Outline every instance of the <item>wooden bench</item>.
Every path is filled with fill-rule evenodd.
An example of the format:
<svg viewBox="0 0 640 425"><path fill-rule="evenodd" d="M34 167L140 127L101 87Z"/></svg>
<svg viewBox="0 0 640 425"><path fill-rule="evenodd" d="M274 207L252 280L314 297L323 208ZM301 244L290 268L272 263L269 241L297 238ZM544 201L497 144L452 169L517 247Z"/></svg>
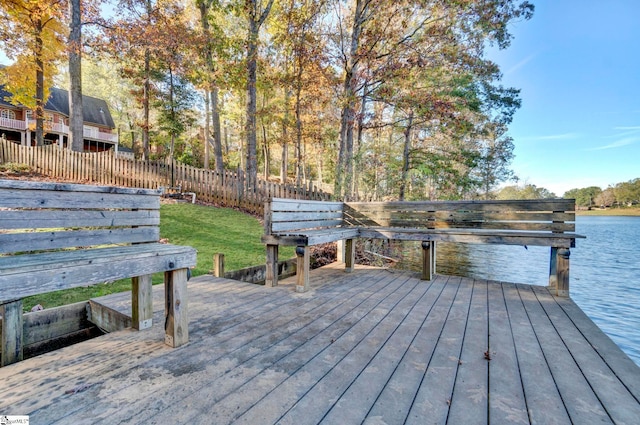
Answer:
<svg viewBox="0 0 640 425"><path fill-rule="evenodd" d="M277 282L277 270L273 261L275 252L277 265L277 244L297 245L296 252L303 268L298 274L298 285L308 289L308 262L304 257L309 245L316 243L316 238L326 242L347 239L347 271L353 268L353 238L421 241L423 250L423 279L430 280L435 269L436 241L464 243L497 244L532 246L550 246L551 250L549 284L558 295L569 296L569 264L570 248L575 247L575 239L583 237L575 234L575 201L568 199L523 200L511 201L446 201L329 203L317 201L297 201L274 199L265 205L265 235L262 240L267 244L267 277L271 279L268 284L274 286Z"/></svg>
<svg viewBox="0 0 640 425"><path fill-rule="evenodd" d="M1 366L22 360L22 298L43 293L132 277L132 322L135 329L141 330L152 326L151 273L165 272L165 343L175 348L188 342L187 294L186 289L188 269L196 264L196 252L194 248L159 243L160 190L138 189L11 180L0 180L0 313L2 317Z"/></svg>
<svg viewBox="0 0 640 425"><path fill-rule="evenodd" d="M265 286L275 286L279 275L278 264L278 245L296 246L297 262L296 266L297 284L297 292L303 292L309 289L309 247L318 244L346 240L346 272L352 271L354 260L353 239L359 236L359 228L346 224L343 218L344 203L319 201L295 200L274 198L265 203L265 234L262 238L262 242L266 244L267 265Z"/></svg>

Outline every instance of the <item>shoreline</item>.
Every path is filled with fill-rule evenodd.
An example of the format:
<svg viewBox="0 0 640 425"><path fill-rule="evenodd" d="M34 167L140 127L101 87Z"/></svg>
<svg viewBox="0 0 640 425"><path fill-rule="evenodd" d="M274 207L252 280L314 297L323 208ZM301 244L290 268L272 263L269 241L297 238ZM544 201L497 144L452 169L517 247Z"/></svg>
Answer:
<svg viewBox="0 0 640 425"><path fill-rule="evenodd" d="M640 208L635 207L631 208L616 208L587 210L576 210L576 215L583 216L640 216Z"/></svg>

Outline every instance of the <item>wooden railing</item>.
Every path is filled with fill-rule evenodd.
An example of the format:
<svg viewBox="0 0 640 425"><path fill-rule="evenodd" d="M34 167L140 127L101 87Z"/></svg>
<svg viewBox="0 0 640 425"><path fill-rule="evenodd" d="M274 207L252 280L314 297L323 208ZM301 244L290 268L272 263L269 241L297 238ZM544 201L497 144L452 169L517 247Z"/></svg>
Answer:
<svg viewBox="0 0 640 425"><path fill-rule="evenodd" d="M0 163L12 163L29 165L33 171L54 178L76 182L141 188L180 187L181 192L195 193L197 199L227 207L239 208L261 216L264 212L264 202L271 197L316 200L329 200L331 195L320 190L311 182L304 187L259 180L254 187L248 187L242 172L227 171L220 173L214 170L201 169L183 164L158 161L139 161L116 156L111 151L95 153L75 152L54 145L39 147L22 146L9 141L0 141Z"/></svg>

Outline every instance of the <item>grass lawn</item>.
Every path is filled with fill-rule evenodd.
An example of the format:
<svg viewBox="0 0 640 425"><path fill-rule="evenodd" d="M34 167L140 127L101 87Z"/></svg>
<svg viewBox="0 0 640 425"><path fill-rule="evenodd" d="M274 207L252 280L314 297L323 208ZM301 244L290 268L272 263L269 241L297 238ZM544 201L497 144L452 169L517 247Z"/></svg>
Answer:
<svg viewBox="0 0 640 425"><path fill-rule="evenodd" d="M264 231L262 224L254 217L235 210L183 203L161 205L161 222L160 227L161 237L176 245L188 245L198 249L197 265L192 271L194 276L208 273L212 266L212 258L215 253L223 253L225 257L225 270L235 270L265 263L265 247L259 240ZM116 292L129 291L131 287L130 279L109 283L101 284L42 294L23 299L24 310L29 312L34 305L41 304L45 309L82 301ZM282 247L280 254L281 259L293 258L295 255L293 247ZM153 275L153 284L163 283L163 273Z"/></svg>

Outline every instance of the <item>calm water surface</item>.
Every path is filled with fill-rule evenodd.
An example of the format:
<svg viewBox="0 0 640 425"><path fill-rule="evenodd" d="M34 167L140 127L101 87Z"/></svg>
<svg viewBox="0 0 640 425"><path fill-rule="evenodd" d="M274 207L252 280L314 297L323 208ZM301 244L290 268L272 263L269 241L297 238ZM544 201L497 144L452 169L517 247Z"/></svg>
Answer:
<svg viewBox="0 0 640 425"><path fill-rule="evenodd" d="M576 226L576 232L588 238L576 240L576 248L571 249L570 291L571 297L594 322L606 333L640 366L640 217L578 216ZM451 244L439 243L437 254L437 269L439 273L473 277L510 282L544 285L548 284L549 247L525 247L493 245ZM419 262L418 256L414 254L411 262Z"/></svg>

